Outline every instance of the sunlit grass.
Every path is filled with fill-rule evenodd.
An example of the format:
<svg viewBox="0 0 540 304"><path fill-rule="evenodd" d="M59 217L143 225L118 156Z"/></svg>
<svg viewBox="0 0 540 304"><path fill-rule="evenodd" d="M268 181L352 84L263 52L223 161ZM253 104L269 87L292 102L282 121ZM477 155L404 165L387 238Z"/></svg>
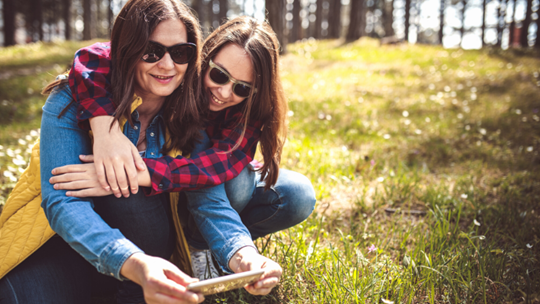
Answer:
<svg viewBox="0 0 540 304"><path fill-rule="evenodd" d="M522 51L482 50L478 51L446 50L436 46L409 45L379 46L376 40L364 39L345 45L338 41L308 41L287 46L290 53L282 59L284 86L290 102L289 123L290 131L281 166L308 175L314 184L318 200L316 211L305 223L258 241L259 249L283 265L284 275L281 284L268 297L254 297L241 290L209 297L207 303L531 303L540 302L540 157L540 60L536 54ZM26 146L18 143L33 127L22 133L20 128L5 125L0 128L3 142L0 168L4 173L14 158L5 154L7 149L24 151ZM0 179L6 190L0 196L6 196L11 178L4 175ZM7 129L19 131L10 140Z"/></svg>

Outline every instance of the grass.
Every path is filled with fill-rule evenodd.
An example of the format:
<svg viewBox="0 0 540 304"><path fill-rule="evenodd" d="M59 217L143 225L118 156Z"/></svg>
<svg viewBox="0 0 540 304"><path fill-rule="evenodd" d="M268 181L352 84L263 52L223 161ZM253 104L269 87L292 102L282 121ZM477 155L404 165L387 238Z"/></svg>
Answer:
<svg viewBox="0 0 540 304"><path fill-rule="evenodd" d="M540 142L540 61L538 54L524 50L448 50L433 46L412 45L380 46L375 40L363 39L354 43L344 44L340 41L307 41L287 46L290 53L281 58L284 85L289 101L289 137L283 157L282 167L298 171L308 176L314 184L318 200L316 211L303 224L258 240L258 247L268 256L279 262L284 270L282 281L267 297L253 297L242 290L206 297L209 303L540 303ZM11 173L0 177L0 201L5 197L23 164L25 147L35 138L26 136L39 122L39 107L29 107L26 113L34 113L33 120L16 119L15 123L0 124L0 169ZM11 94L25 95L25 88Z"/></svg>

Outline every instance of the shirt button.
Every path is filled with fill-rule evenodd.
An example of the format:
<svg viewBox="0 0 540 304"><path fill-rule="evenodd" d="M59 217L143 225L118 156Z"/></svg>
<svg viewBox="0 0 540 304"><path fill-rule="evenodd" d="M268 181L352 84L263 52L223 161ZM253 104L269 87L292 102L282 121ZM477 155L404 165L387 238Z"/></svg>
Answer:
<svg viewBox="0 0 540 304"><path fill-rule="evenodd" d="M149 154L153 155L156 153L152 152Z"/></svg>
<svg viewBox="0 0 540 304"><path fill-rule="evenodd" d="M155 134L152 132L150 134L151 137L154 137Z"/></svg>
<svg viewBox="0 0 540 304"><path fill-rule="evenodd" d="M163 184L159 184L158 187L159 189L163 189Z"/></svg>
<svg viewBox="0 0 540 304"><path fill-rule="evenodd" d="M138 126L134 126L134 129L137 130L138 130Z"/></svg>
<svg viewBox="0 0 540 304"><path fill-rule="evenodd" d="M114 277L114 274L112 273L109 274Z"/></svg>
<svg viewBox="0 0 540 304"><path fill-rule="evenodd" d="M84 112L85 111L80 111L81 116Z"/></svg>

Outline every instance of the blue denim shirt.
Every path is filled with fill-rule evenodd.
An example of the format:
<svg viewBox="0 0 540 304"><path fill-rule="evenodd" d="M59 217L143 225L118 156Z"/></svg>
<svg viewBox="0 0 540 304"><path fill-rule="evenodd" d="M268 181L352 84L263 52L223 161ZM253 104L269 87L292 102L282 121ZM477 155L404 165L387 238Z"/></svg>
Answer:
<svg viewBox="0 0 540 304"><path fill-rule="evenodd" d="M94 206L92 198L85 198L67 197L64 190L55 190L49 182L52 169L63 165L80 163L79 154L92 154L92 144L87 132L78 128L76 119L77 103L71 103L71 93L68 86L60 86L52 92L43 108L43 113L41 131L41 176L42 206L52 229L89 262L101 273L112 276L120 280L126 279L120 275L120 270L125 261L133 254L143 251L122 235L118 229L113 229L93 210ZM161 157L160 149L165 143L165 133L162 115L158 114L146 130L147 146L146 158ZM139 114L135 111L132 115L134 127L126 123L123 132L136 145L139 136L140 128ZM59 113L67 106L68 111L58 118Z"/></svg>

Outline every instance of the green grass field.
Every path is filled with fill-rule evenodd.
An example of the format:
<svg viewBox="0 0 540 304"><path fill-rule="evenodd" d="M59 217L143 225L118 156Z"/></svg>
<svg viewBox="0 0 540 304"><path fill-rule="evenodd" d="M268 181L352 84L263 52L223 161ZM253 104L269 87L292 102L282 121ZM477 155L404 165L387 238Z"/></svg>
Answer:
<svg viewBox="0 0 540 304"><path fill-rule="evenodd" d="M417 45L380 46L376 40L364 39L350 44L334 41L308 41L287 46L290 53L282 57L282 74L289 103L289 135L281 167L302 172L312 180L318 197L316 210L306 222L258 241L259 248L282 265L284 272L281 284L267 297L254 297L241 290L208 297L206 303L540 303L540 55L529 51L488 49L472 51ZM44 69L25 76L15 76L0 81L0 190L0 205L4 201L28 159L27 150L36 137L43 97L38 95L40 88L66 67L74 51L85 42L0 49L0 69L13 71L43 62ZM19 54L28 54L29 60L23 60Z"/></svg>

